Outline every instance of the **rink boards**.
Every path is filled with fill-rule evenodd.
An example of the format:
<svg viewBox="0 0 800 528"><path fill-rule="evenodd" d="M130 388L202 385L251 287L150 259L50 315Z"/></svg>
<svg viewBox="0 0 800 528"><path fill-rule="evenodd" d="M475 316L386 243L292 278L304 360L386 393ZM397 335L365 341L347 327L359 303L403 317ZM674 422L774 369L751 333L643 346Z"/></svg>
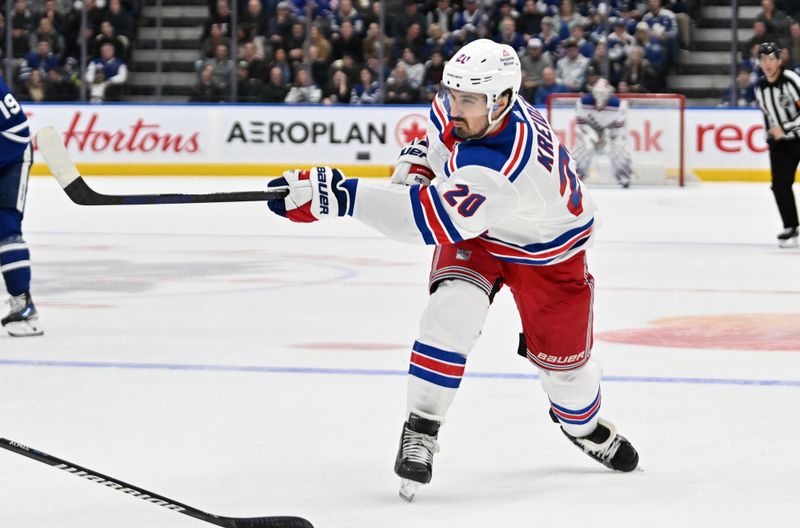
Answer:
<svg viewBox="0 0 800 528"><path fill-rule="evenodd" d="M428 111L424 106L209 105L190 104L168 105L117 104L113 105L76 105L30 104L26 106L33 130L53 124L64 136L69 151L83 175L224 176L274 176L290 168L318 165L335 165L351 176L382 177L389 175L400 148L415 138L424 135ZM769 165L761 113L756 109L689 108L685 114L685 161L688 174L702 180L727 181L767 181ZM673 160L678 158L678 128L675 109L634 109L629 110L629 133L636 141L632 144L635 154ZM566 120L555 122L554 127L570 146L574 138L574 126L568 115ZM35 175L47 174L46 166L37 161L32 169Z"/></svg>

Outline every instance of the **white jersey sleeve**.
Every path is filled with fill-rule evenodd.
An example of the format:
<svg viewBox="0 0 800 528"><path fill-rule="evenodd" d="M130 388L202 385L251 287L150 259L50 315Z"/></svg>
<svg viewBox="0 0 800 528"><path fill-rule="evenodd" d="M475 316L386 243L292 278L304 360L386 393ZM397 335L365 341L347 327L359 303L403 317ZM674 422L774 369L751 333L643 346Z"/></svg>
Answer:
<svg viewBox="0 0 800 528"><path fill-rule="evenodd" d="M404 242L437 245L456 242L478 236L516 209L519 203L518 192L503 175L485 167L471 165L457 169L448 179L436 179L433 185L426 187L418 185L407 187L389 183L360 180L358 187L353 217L392 238Z"/></svg>
<svg viewBox="0 0 800 528"><path fill-rule="evenodd" d="M453 134L446 109L435 99L428 125L428 161L436 176L432 185L407 187L382 181L358 180L352 215L358 220L399 241L443 246L471 238L488 253L502 261L526 265L549 265L564 261L589 247L593 231L595 206L576 174L574 161L544 117L519 96L506 120L497 130L478 139L461 140Z"/></svg>

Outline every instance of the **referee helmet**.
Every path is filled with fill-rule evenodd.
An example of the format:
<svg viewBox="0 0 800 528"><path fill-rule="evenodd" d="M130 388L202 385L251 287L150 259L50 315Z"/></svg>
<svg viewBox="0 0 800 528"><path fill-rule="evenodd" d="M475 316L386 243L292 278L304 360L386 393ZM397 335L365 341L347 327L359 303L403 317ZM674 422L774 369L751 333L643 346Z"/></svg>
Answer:
<svg viewBox="0 0 800 528"><path fill-rule="evenodd" d="M772 42L764 42L759 47L757 55L759 59L763 56L768 55L774 55L775 58L780 58L780 53L781 49L776 43Z"/></svg>

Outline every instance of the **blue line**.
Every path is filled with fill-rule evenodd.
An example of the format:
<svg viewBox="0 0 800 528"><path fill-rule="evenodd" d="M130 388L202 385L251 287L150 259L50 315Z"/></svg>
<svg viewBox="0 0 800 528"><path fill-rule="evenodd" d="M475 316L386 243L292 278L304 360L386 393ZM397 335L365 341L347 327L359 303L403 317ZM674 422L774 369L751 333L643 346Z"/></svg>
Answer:
<svg viewBox="0 0 800 528"><path fill-rule="evenodd" d="M336 375L381 376L408 376L407 370L361 369L353 369L310 367L281 367L246 365L177 364L161 363L130 363L83 361L0 359L0 365L13 366L80 368L147 370L242 372ZM615 383L649 383L707 385L800 387L800 380L715 378L687 377L627 376L611 376L604 376L603 381ZM536 380L540 377L535 374L490 372L465 373L465 377L483 379Z"/></svg>

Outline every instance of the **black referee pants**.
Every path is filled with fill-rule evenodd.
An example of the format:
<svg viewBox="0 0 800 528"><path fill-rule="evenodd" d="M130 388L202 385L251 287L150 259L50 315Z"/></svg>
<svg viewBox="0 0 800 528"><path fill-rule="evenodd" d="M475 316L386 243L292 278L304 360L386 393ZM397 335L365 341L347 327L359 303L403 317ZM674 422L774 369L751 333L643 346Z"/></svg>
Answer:
<svg viewBox="0 0 800 528"><path fill-rule="evenodd" d="M800 160L800 140L780 140L770 142L769 146L772 180L771 188L773 193L785 228L798 227L798 213L795 199L792 188Z"/></svg>

